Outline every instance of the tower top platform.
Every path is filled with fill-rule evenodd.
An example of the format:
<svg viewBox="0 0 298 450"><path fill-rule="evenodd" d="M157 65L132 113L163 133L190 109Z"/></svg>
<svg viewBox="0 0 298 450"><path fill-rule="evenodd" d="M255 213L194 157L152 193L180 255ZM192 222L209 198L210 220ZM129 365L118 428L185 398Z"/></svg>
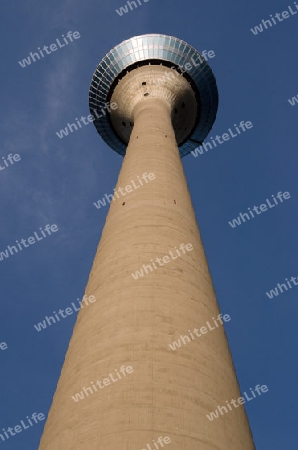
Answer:
<svg viewBox="0 0 298 450"><path fill-rule="evenodd" d="M158 34L147 34L134 37L124 41L112 49L102 60L94 72L89 91L89 106L91 114L95 117L94 124L98 132L108 145L119 154L124 156L133 125L133 107L138 100L155 97L163 97L170 102L172 109L172 121L181 158L203 143L212 127L216 117L218 102L218 93L215 78L209 65L197 50L185 42L175 37ZM117 109L108 113L106 107L107 103L117 100Z"/></svg>

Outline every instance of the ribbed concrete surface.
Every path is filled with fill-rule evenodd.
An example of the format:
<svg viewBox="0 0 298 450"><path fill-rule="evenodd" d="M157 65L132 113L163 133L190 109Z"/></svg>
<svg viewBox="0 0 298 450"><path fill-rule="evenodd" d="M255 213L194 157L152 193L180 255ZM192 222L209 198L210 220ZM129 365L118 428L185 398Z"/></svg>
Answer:
<svg viewBox="0 0 298 450"><path fill-rule="evenodd" d="M182 334L186 335L189 329L199 328L219 314L214 293L170 119L170 106L163 100L147 97L135 107L133 130L116 188L123 188L145 172L155 174L156 179L113 202L109 212L87 286L86 295L95 295L98 301L80 311L71 341L40 446L40 450L147 450L149 445L160 436L169 436L172 442L163 448L171 450L253 450L254 446L244 410L241 406L211 422L205 416L232 398L237 399L240 395L226 338L222 326L174 351L168 346ZM130 274L157 257L161 258L182 243L192 243L194 250L137 280ZM101 380L123 365L133 367L133 373L76 403L70 397L97 380Z"/></svg>

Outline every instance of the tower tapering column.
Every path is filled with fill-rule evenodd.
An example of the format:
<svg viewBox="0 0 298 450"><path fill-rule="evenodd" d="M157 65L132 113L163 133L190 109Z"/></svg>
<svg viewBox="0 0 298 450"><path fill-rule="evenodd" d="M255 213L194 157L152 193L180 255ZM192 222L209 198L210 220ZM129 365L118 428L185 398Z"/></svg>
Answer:
<svg viewBox="0 0 298 450"><path fill-rule="evenodd" d="M97 301L80 310L41 442L39 450L159 450L163 448L173 450L254 450L254 445L243 405L223 413L211 422L206 415L228 401L240 398L239 387L223 326L216 320L220 313L211 280L177 145L177 131L173 127L173 99L168 90L161 89L159 94L140 95L133 106L131 118L133 126L123 163L86 289L86 296L94 295ZM111 99L121 103L136 79L144 75L148 86L156 68L138 68L126 75L115 89ZM162 446L157 439L161 436L170 438ZM175 350L169 345L180 340L180 345ZM110 118L116 127L117 115ZM198 332L202 325L206 327L205 333ZM185 250L186 244L191 244L191 250ZM123 366L132 368L126 372ZM195 335L194 329L202 336Z"/></svg>
<svg viewBox="0 0 298 450"><path fill-rule="evenodd" d="M242 406L210 423L206 415L232 398L237 399L240 395L227 342L222 325L216 327L213 320L219 313L190 197L171 122L170 106L163 99L145 99L135 107L133 129L116 188L119 197L112 202L87 286L86 295L94 295L98 301L80 311L45 431L40 450L109 450L122 449L141 450L161 436L168 436L171 440L170 449L209 450L216 448L223 450L250 450L254 448L244 410ZM132 366L133 372L118 380L76 402L71 397L98 380L102 380L120 369L121 365ZM192 341L188 331L205 325L208 320L212 330ZM168 346L181 335L186 336L185 343L174 351ZM136 280L131 274L151 263L152 269L147 268L148 273ZM151 262L167 255L171 261L161 266L155 261L156 270ZM117 190L133 184L138 186L124 196ZM183 253L179 246L191 243L194 250ZM155 175L155 179L141 178L144 173Z"/></svg>

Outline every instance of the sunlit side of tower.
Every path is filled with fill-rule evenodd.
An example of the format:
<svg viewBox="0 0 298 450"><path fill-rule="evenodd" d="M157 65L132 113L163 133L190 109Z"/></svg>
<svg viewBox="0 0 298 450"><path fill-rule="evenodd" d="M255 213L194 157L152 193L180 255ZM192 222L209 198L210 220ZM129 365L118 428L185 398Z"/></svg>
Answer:
<svg viewBox="0 0 298 450"><path fill-rule="evenodd" d="M208 64L194 48L177 38L161 35L143 35L125 41L111 50L99 64L93 76L90 89L90 111L96 118L94 123L99 133L109 146L124 157L123 163L85 292L87 296L94 295L97 301L79 312L39 449L44 450L156 450L162 448L160 437L170 438L162 445L170 450L255 450L245 411L242 405L212 421L205 415L241 395L223 326L215 327L203 336L191 340L189 332L215 320L220 315L182 165L181 158L203 143L215 120L218 99L215 79ZM105 385L76 402L71 398L77 393L108 377ZM123 365L133 369L115 382L111 380ZM169 346L181 336L185 343L174 350ZM192 250L183 252L182 245L191 244ZM142 269L144 274L137 279L133 274ZM167 255L167 263L159 264L156 259L163 261ZM121 188L126 196L116 194Z"/></svg>

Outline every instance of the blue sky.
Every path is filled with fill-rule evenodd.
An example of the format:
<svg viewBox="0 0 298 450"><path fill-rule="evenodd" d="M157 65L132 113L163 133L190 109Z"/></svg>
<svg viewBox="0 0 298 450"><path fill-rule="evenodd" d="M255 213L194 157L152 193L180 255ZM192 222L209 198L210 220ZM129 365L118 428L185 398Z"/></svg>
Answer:
<svg viewBox="0 0 298 450"><path fill-rule="evenodd" d="M173 35L188 42L200 51L213 50L216 56L209 61L216 77L219 91L219 107L217 119L210 136L221 135L242 121L252 121L251 129L198 157L186 156L183 161L220 308L232 318L225 326L242 392L258 384L266 384L270 391L246 406L257 450L288 450L296 448L298 435L297 426L297 340L298 286L270 299L265 294L287 278L298 276L297 202L298 194L297 176L298 104L292 107L287 100L298 94L297 13L256 35L249 30L274 15L295 7L293 2L282 0L249 1L151 0L121 17L114 11L125 4L124 0L97 1L55 0L48 2L15 0L1 5L2 81L0 162L11 153L20 155L21 160L0 171L1 200L0 251L50 224L57 224L59 231L0 262L1 286L0 342L6 342L8 348L0 351L1 374L0 397L0 429L14 426L31 413L48 413L75 320L74 314L40 332L33 326L55 310L64 309L82 297L108 208L96 209L93 203L113 190L122 161L121 157L107 147L91 124L60 140L55 133L78 117L88 115L88 92L92 74L101 58L115 45L132 36L147 33L160 33ZM8 450L37 450L44 422L39 423L0 444ZM228 222L255 205L259 206L280 191L290 193L290 199L233 229ZM79 31L80 38L24 68L18 62L45 45L49 46L69 31Z"/></svg>

